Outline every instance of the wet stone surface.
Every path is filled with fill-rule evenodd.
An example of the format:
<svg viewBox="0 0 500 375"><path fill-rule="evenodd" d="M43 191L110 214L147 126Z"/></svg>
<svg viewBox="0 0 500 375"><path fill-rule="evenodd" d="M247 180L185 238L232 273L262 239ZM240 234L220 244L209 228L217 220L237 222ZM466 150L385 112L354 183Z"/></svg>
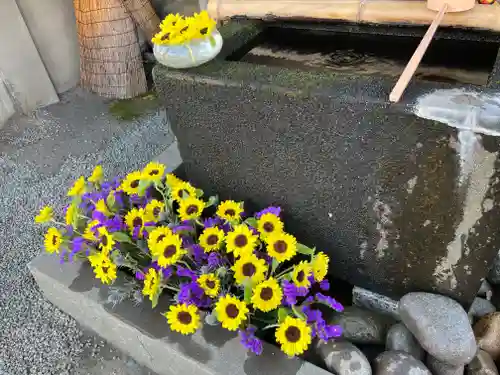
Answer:
<svg viewBox="0 0 500 375"><path fill-rule="evenodd" d="M375 375L410 375L408 374L417 375L432 375L431 373L422 362L416 359L409 354L404 352L392 351L387 351L378 356L375 361Z"/></svg>
<svg viewBox="0 0 500 375"><path fill-rule="evenodd" d="M400 351L409 353L417 359L423 360L425 353L421 346L413 335L404 324L399 323L392 326L387 334L386 343L386 350L391 351Z"/></svg>
<svg viewBox="0 0 500 375"><path fill-rule="evenodd" d="M316 349L322 360L323 366L330 371L339 375L372 375L370 364L365 356L357 347L350 343L345 341L330 342L318 344Z"/></svg>

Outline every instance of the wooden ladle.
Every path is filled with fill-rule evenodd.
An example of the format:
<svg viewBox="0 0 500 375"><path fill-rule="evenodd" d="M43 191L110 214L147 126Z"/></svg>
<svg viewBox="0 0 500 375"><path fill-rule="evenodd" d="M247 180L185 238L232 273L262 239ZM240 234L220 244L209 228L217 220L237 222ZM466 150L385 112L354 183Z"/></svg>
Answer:
<svg viewBox="0 0 500 375"><path fill-rule="evenodd" d="M445 13L450 12L461 12L470 10L474 8L476 0L427 0L427 8L438 12L411 58L389 96L389 100L392 102L398 102L419 65L437 29L443 18Z"/></svg>

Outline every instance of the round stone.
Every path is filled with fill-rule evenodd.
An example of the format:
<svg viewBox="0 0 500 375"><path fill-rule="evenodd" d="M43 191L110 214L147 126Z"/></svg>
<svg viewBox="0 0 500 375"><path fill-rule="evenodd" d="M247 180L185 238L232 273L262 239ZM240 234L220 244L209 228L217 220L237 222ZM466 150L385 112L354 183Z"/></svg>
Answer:
<svg viewBox="0 0 500 375"><path fill-rule="evenodd" d="M423 348L437 359L445 363L457 366L469 363L475 355L477 350L476 341L467 314L460 304L448 297L430 293L417 292L409 293L402 297L399 303L399 313L402 321L417 339Z"/></svg>
<svg viewBox="0 0 500 375"><path fill-rule="evenodd" d="M328 342L319 342L316 349L318 356L327 370L335 374L342 375L372 375L371 365L365 355L354 345L346 341L330 341Z"/></svg>
<svg viewBox="0 0 500 375"><path fill-rule="evenodd" d="M431 373L423 363L407 353L398 351L388 351L379 355L375 360L375 375L432 375Z"/></svg>
<svg viewBox="0 0 500 375"><path fill-rule="evenodd" d="M423 360L425 352L424 351L412 333L408 330L404 324L399 323L392 326L387 334L386 343L386 351L400 351L405 352L410 354L417 359Z"/></svg>

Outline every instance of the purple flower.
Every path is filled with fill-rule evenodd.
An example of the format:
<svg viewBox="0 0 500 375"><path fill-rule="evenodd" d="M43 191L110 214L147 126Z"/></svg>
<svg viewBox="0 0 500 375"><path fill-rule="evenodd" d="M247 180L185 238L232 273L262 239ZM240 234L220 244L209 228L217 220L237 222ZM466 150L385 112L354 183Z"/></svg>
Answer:
<svg viewBox="0 0 500 375"><path fill-rule="evenodd" d="M141 271L136 271L135 276L136 279L139 280L144 280L145 278L145 273Z"/></svg>
<svg viewBox="0 0 500 375"><path fill-rule="evenodd" d="M257 229L251 226L248 226L248 227L252 232L254 235L259 235L259 233Z"/></svg>
<svg viewBox="0 0 500 375"><path fill-rule="evenodd" d="M313 337L317 337L324 341L327 341L333 338L340 337L342 334L342 327L338 325L330 325L325 322L326 321L322 319L317 322L313 328Z"/></svg>
<svg viewBox="0 0 500 375"><path fill-rule="evenodd" d="M188 305L193 304L200 308L204 308L209 306L211 302L209 297L205 296L203 289L198 285L196 281L192 281L190 282L181 284L179 293L177 297L179 303L184 303Z"/></svg>
<svg viewBox="0 0 500 375"><path fill-rule="evenodd" d="M181 266L177 266L177 270L176 272L177 276L182 277L187 277L191 279L192 280L196 280L197 277L195 273L191 270L187 268Z"/></svg>
<svg viewBox="0 0 500 375"><path fill-rule="evenodd" d="M66 235L70 237L73 236L74 232L73 226L71 225L67 225L65 229L66 229Z"/></svg>
<svg viewBox="0 0 500 375"><path fill-rule="evenodd" d="M214 218L210 217L210 218L205 219L203 223L204 228L215 227L221 224L221 222L220 218L216 217Z"/></svg>
<svg viewBox="0 0 500 375"><path fill-rule="evenodd" d="M208 256L208 263L209 267L213 268L217 268L218 267L222 264L222 260L220 255L216 252L210 252Z"/></svg>
<svg viewBox="0 0 500 375"><path fill-rule="evenodd" d="M163 276L164 279L169 279L173 274L173 269L171 267L167 267L165 268L161 268L161 269Z"/></svg>
<svg viewBox="0 0 500 375"><path fill-rule="evenodd" d="M203 248L198 244L195 244L191 246L191 252L193 256L194 260L197 264L201 264L206 260L208 255L204 252Z"/></svg>
<svg viewBox="0 0 500 375"><path fill-rule="evenodd" d="M295 305L297 302L297 297L304 297L308 294L308 289L304 287L298 287L296 286L291 282L287 280L283 280L282 284L284 295L285 304L290 305Z"/></svg>
<svg viewBox="0 0 500 375"><path fill-rule="evenodd" d="M71 251L69 254L68 258L69 262L73 262L74 256L74 255L82 250L85 243L85 242L84 238L80 237L75 237L72 242Z"/></svg>
<svg viewBox="0 0 500 375"><path fill-rule="evenodd" d="M333 297L327 296L323 294L318 292L315 296L316 300L321 303L325 304L329 306L333 309L341 313L344 309L343 305L336 301Z"/></svg>
<svg viewBox="0 0 500 375"><path fill-rule="evenodd" d="M102 190L109 192L109 191L117 189L121 182L121 180L120 178L116 176L110 181L106 181L102 183Z"/></svg>
<svg viewBox="0 0 500 375"><path fill-rule="evenodd" d="M112 219L107 219L104 223L104 224L109 232L125 231L126 230L126 226L122 219L119 215L115 215Z"/></svg>
<svg viewBox="0 0 500 375"><path fill-rule="evenodd" d="M263 214L267 213L271 213L279 217L281 212L281 208L276 206L271 206L256 213L255 216L258 220Z"/></svg>
<svg viewBox="0 0 500 375"><path fill-rule="evenodd" d="M326 279L322 280L319 284L320 288L324 291L328 291L330 288L330 284L328 280Z"/></svg>
<svg viewBox="0 0 500 375"><path fill-rule="evenodd" d="M302 310L305 315L306 315L307 321L309 323L313 323L318 321L323 320L321 311L317 309L313 309L309 306L304 306Z"/></svg>
<svg viewBox="0 0 500 375"><path fill-rule="evenodd" d="M255 336L256 329L253 327L249 327L245 330L239 330L240 341L243 346L249 350L257 355L261 355L263 351L263 346L262 341Z"/></svg>
<svg viewBox="0 0 500 375"><path fill-rule="evenodd" d="M180 225L176 225L171 228L173 233L177 233L183 231L194 231L194 228L190 225L182 224L178 224Z"/></svg>

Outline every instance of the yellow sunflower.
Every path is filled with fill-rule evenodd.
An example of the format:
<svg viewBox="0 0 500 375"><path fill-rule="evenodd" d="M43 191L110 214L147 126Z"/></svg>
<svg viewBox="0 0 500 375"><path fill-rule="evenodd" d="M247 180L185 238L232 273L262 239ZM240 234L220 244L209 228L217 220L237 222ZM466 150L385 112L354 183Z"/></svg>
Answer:
<svg viewBox="0 0 500 375"><path fill-rule="evenodd" d="M220 281L215 274L211 273L209 274L204 274L200 276L197 280L197 282L204 291L207 296L211 297L215 297L218 295L220 288Z"/></svg>
<svg viewBox="0 0 500 375"><path fill-rule="evenodd" d="M92 267L95 268L100 266L106 263L106 262L110 262L109 258L101 252L95 252L87 257Z"/></svg>
<svg viewBox="0 0 500 375"><path fill-rule="evenodd" d="M243 207L242 209L243 203L241 202L236 202L232 200L228 200L221 202L218 206L216 214L220 217L224 219L229 221L233 221L240 220L241 216L243 212Z"/></svg>
<svg viewBox="0 0 500 375"><path fill-rule="evenodd" d="M53 218L53 208L49 206L46 206L42 208L39 213L35 218L35 223L41 224L42 223L46 223L52 220Z"/></svg>
<svg viewBox="0 0 500 375"><path fill-rule="evenodd" d="M195 13L193 17L194 21L193 23L196 27L196 31L195 38L204 38L211 35L216 25L216 21L209 16L207 11L205 10L199 13L200 14Z"/></svg>
<svg viewBox="0 0 500 375"><path fill-rule="evenodd" d="M152 231L151 232L148 237L148 246L152 254L155 249L157 244L159 243L165 238L172 235L172 233L171 229L165 226L159 226L161 227L157 227Z"/></svg>
<svg viewBox="0 0 500 375"><path fill-rule="evenodd" d="M138 194L139 190L139 185L142 177L142 173L139 171L136 171L129 173L122 182L120 186L120 189L129 195Z"/></svg>
<svg viewBox="0 0 500 375"><path fill-rule="evenodd" d="M142 237L142 232L144 228L144 224L145 222L144 217L145 213L143 208L134 208L128 212L125 217L125 222L131 233L133 234L135 228L138 228L139 237Z"/></svg>
<svg viewBox="0 0 500 375"><path fill-rule="evenodd" d="M84 176L80 176L74 183L72 187L70 189L67 194L69 196L79 196L85 193L86 184Z"/></svg>
<svg viewBox="0 0 500 375"><path fill-rule="evenodd" d="M165 165L160 163L155 162L151 162L146 165L142 172L143 174L143 178L159 182L162 178L164 174L166 169Z"/></svg>
<svg viewBox="0 0 500 375"><path fill-rule="evenodd" d="M329 257L325 254L322 252L320 252L315 255L313 260L312 263L312 267L314 275L315 280L318 282L322 281L326 276L328 272L329 262Z"/></svg>
<svg viewBox="0 0 500 375"><path fill-rule="evenodd" d="M148 296L150 301L153 301L154 298L157 293L159 293L160 289L160 278L158 273L155 269L151 268L150 268L146 274L144 280L144 284L143 288L142 293L144 296Z"/></svg>
<svg viewBox="0 0 500 375"><path fill-rule="evenodd" d="M98 236L99 246L103 253L103 254L108 255L111 250L112 250L114 245L115 245L115 241L112 236L104 226L97 228Z"/></svg>
<svg viewBox="0 0 500 375"><path fill-rule="evenodd" d="M66 225L72 225L74 218L78 211L78 209L76 205L74 204L70 204L67 208L65 214L65 221Z"/></svg>
<svg viewBox="0 0 500 375"><path fill-rule="evenodd" d="M187 252L182 248L182 241L179 235L172 234L172 235L166 237L159 242L154 248L152 253L155 259L160 267L166 267L174 264L178 262Z"/></svg>
<svg viewBox="0 0 500 375"><path fill-rule="evenodd" d="M241 255L246 254L252 253L256 245L258 238L246 225L242 224L234 227L233 231L229 232L226 237L226 246L228 252L234 252L235 256L237 257Z"/></svg>
<svg viewBox="0 0 500 375"><path fill-rule="evenodd" d="M243 322L247 319L247 315L249 311L247 307L245 302L241 301L235 297L229 294L220 298L216 304L215 310L218 320L222 323L222 327L231 331L237 330L241 324Z"/></svg>
<svg viewBox="0 0 500 375"><path fill-rule="evenodd" d="M273 278L269 278L255 286L252 292L252 296L251 301L255 309L258 309L264 312L268 312L275 309L280 306L283 298L283 293L279 285L277 280Z"/></svg>
<svg viewBox="0 0 500 375"><path fill-rule="evenodd" d="M167 184L170 188L171 189L178 184L184 182L173 174L170 173L166 175L166 182Z"/></svg>
<svg viewBox="0 0 500 375"><path fill-rule="evenodd" d="M257 224L257 228L259 232L262 239L266 239L270 235L274 233L278 233L283 231L284 225L279 217L271 213L264 213L258 220Z"/></svg>
<svg viewBox="0 0 500 375"><path fill-rule="evenodd" d="M110 216L111 214L105 201L103 200L105 199L100 199L95 205L95 210L99 212L100 212L106 216Z"/></svg>
<svg viewBox="0 0 500 375"><path fill-rule="evenodd" d="M148 222L157 222L160 218L160 214L164 211L165 205L164 203L156 199L153 199L146 205L145 210L145 220Z"/></svg>
<svg viewBox="0 0 500 375"><path fill-rule="evenodd" d="M281 346L281 350L290 357L299 355L305 352L311 343L312 340L311 335L311 329L305 321L287 316L284 321L280 324L275 333L276 340Z"/></svg>
<svg viewBox="0 0 500 375"><path fill-rule="evenodd" d="M296 287L304 287L308 288L310 286L310 282L308 278L311 274L313 270L309 262L303 261L300 262L300 263L295 266L292 275L292 280Z"/></svg>
<svg viewBox="0 0 500 375"><path fill-rule="evenodd" d="M164 20L160 23L160 28L163 29L169 29L176 26L178 22L183 20L185 18L182 16L178 14L180 13L174 14L171 13L166 16Z"/></svg>
<svg viewBox="0 0 500 375"><path fill-rule="evenodd" d="M297 242L295 237L287 233L281 232L277 232L268 236L266 240L267 245L266 249L268 254L279 262L283 262L292 258L296 254L297 250Z"/></svg>
<svg viewBox="0 0 500 375"><path fill-rule="evenodd" d="M98 165L94 168L94 169L91 175L88 179L88 181L95 184L100 183L102 183L103 179L103 170L102 166Z"/></svg>
<svg viewBox="0 0 500 375"><path fill-rule="evenodd" d="M90 222L89 222L85 229L84 233L83 234L83 238L90 241L95 242L98 240L93 231L92 228L99 224L99 222L98 220L94 220Z"/></svg>
<svg viewBox="0 0 500 375"><path fill-rule="evenodd" d="M194 305L179 304L181 305L171 305L168 312L164 314L172 331L178 332L184 335L193 334L200 326L200 318L198 312L198 308Z"/></svg>
<svg viewBox="0 0 500 375"><path fill-rule="evenodd" d="M54 252L58 254L60 250L60 248L63 242L62 234L60 233L58 229L52 227L47 230L47 231L44 242L45 248L48 253L54 253Z"/></svg>
<svg viewBox="0 0 500 375"><path fill-rule="evenodd" d="M183 221L196 219L200 217L205 207L205 202L201 200L196 198L189 197L181 200L179 204L179 209L178 209L180 220Z"/></svg>
<svg viewBox="0 0 500 375"><path fill-rule="evenodd" d="M117 277L117 272L116 274L117 266L108 258L100 264L95 266L93 269L96 277L98 279L104 284L109 284L113 282Z"/></svg>
<svg viewBox="0 0 500 375"><path fill-rule="evenodd" d="M179 202L189 197L196 198L196 190L190 183L180 180L174 184L171 188L171 198Z"/></svg>
<svg viewBox="0 0 500 375"><path fill-rule="evenodd" d="M206 253L219 249L223 242L225 236L224 231L216 227L210 227L205 229L202 233L199 238L199 243L203 248Z"/></svg>
<svg viewBox="0 0 500 375"><path fill-rule="evenodd" d="M267 269L266 263L264 259L260 259L252 253L248 254L244 254L237 260L232 268L234 272L234 277L237 284L243 284L245 280L249 279L253 284L258 283L264 280Z"/></svg>

